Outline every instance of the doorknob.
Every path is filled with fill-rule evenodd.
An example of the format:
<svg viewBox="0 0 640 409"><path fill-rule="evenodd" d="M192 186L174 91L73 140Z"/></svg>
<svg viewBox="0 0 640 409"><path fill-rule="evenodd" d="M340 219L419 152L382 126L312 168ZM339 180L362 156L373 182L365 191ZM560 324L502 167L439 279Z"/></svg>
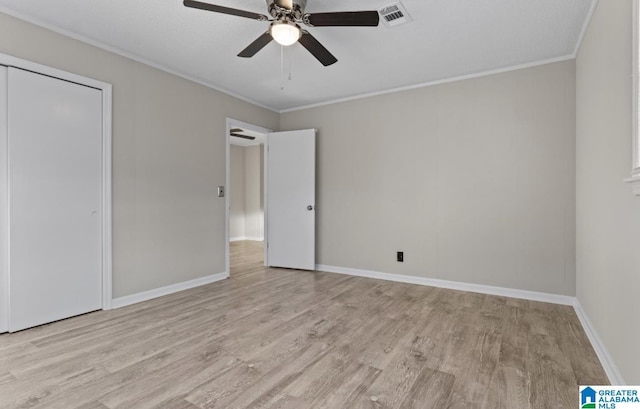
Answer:
<svg viewBox="0 0 640 409"><path fill-rule="evenodd" d="M313 211L313 206L312 205L308 205L307 208L307 210L311 211L312 209Z"/></svg>

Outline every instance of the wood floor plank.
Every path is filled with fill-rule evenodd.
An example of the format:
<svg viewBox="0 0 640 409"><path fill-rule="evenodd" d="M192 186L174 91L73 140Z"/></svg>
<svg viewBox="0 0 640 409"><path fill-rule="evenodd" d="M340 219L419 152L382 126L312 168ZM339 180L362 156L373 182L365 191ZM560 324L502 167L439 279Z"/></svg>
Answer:
<svg viewBox="0 0 640 409"><path fill-rule="evenodd" d="M84 404L75 407L74 409L109 409L109 408L100 402L96 401L91 401L93 402L88 402Z"/></svg>
<svg viewBox="0 0 640 409"><path fill-rule="evenodd" d="M154 371L145 373L145 382L128 383L119 388L101 396L99 400L111 409L128 408L140 408L154 406L172 398L166 391L170 390L174 394L173 386L182 384L184 380L189 379L208 369L212 375L223 372L241 363L238 360L225 354L216 341L200 347L186 359L180 361L179 365L171 364L166 367L161 367Z"/></svg>
<svg viewBox="0 0 640 409"><path fill-rule="evenodd" d="M531 375L523 370L499 364L493 376L481 409L506 408L534 409L531 402Z"/></svg>
<svg viewBox="0 0 640 409"><path fill-rule="evenodd" d="M554 338L543 334L533 334L532 339L532 345L529 350L527 367L532 379L531 386L531 406L535 408L544 407L573 408L579 392L577 383L569 359L563 354Z"/></svg>
<svg viewBox="0 0 640 409"><path fill-rule="evenodd" d="M162 402L152 408L156 409L201 409L180 397L176 397Z"/></svg>
<svg viewBox="0 0 640 409"><path fill-rule="evenodd" d="M433 409L449 407L450 403L450 397L456 377L452 375L426 367L423 367L418 377L404 400L400 405L400 409Z"/></svg>
<svg viewBox="0 0 640 409"><path fill-rule="evenodd" d="M0 385L9 384L10 384L16 381L18 379L10 373L6 372L4 373L0 372Z"/></svg>
<svg viewBox="0 0 640 409"><path fill-rule="evenodd" d="M344 384L358 373L368 373L370 368L354 361L348 356L343 355L339 349L333 349L316 362L306 371L299 376L285 388L285 393L290 396L297 397L307 402L314 403L323 399ZM359 385L353 385L355 389Z"/></svg>
<svg viewBox="0 0 640 409"><path fill-rule="evenodd" d="M63 377L52 378L35 384L28 382L17 381L11 384L11 388L1 393L2 399L2 407L15 408L52 408L50 401L64 394L64 391L79 386L96 379L100 379L105 375L104 371L93 367L89 367L77 373L69 374ZM65 402L64 407L72 407L77 406ZM83 397L82 402L90 400L88 397Z"/></svg>
<svg viewBox="0 0 640 409"><path fill-rule="evenodd" d="M242 408L248 408L253 404L257 405L261 400L268 400L274 397L306 368L327 353L327 347L319 342L307 343L300 341L300 348L294 348L283 351L278 355L278 359L257 359L249 363L243 362L237 366L196 389L185 398L199 407Z"/></svg>
<svg viewBox="0 0 640 409"><path fill-rule="evenodd" d="M286 395L279 394L269 400L258 404L251 409L297 409L309 407L307 403L297 398Z"/></svg>
<svg viewBox="0 0 640 409"><path fill-rule="evenodd" d="M345 379L340 385L324 396L317 397L311 402L306 406L321 409L352 409L356 404L366 393L382 372L381 370L364 365L358 365L357 370Z"/></svg>
<svg viewBox="0 0 640 409"><path fill-rule="evenodd" d="M386 409L431 408L534 409L552 407L575 407L578 383L607 385L608 381L572 307L334 274L263 267L262 262L263 242L235 242L231 244L232 278L115 310L91 313L12 334L0 334L0 408L46 409L200 409L211 408L236 409Z"/></svg>
<svg viewBox="0 0 640 409"><path fill-rule="evenodd" d="M454 374L456 378L449 400L450 408L480 408L486 398L491 382L497 369L500 353L501 334L479 330L473 327L466 327L456 330L454 345L458 356L450 355L439 369L447 373ZM464 355L466 359L459 359L459 355Z"/></svg>
<svg viewBox="0 0 640 409"><path fill-rule="evenodd" d="M405 400L422 371L426 366L422 354L417 354L413 351L419 351L423 349L423 344L427 342L427 338L418 336L411 335L412 340L410 344L406 345L401 344L396 347L392 353L395 356L372 385L355 403L354 408L363 409L369 409L375 404L382 408L399 408Z"/></svg>

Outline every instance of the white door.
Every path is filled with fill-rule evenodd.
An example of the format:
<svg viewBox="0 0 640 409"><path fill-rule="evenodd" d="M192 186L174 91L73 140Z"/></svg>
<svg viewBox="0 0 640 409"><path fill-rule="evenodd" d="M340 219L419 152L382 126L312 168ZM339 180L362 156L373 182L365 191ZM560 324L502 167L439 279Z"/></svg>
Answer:
<svg viewBox="0 0 640 409"><path fill-rule="evenodd" d="M9 212L9 331L15 331L99 309L102 305L101 235L102 101L101 91L88 87L14 68L8 68Z"/></svg>
<svg viewBox="0 0 640 409"><path fill-rule="evenodd" d="M269 266L311 270L315 270L315 129L285 132L269 133L266 141L267 157L266 185L267 247L267 262Z"/></svg>

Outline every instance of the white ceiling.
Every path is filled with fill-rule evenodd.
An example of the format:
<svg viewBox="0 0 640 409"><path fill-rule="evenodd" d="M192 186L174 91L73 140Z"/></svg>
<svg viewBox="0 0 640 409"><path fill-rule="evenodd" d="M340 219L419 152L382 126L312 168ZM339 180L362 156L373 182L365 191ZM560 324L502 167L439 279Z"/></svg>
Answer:
<svg viewBox="0 0 640 409"><path fill-rule="evenodd" d="M340 60L325 68L298 43L285 50L285 73L291 68L292 80L285 80L281 90L281 48L274 41L249 60L235 56L267 29L269 23L183 7L182 0L0 0L0 10L15 16L93 43L208 85L277 111L281 111L311 105L517 66L574 57L586 23L596 0L401 0L414 22L391 29L381 23L379 27L316 27L307 29ZM306 12L373 10L392 4L397 0L308 0ZM205 0L211 3L266 14L265 0Z"/></svg>

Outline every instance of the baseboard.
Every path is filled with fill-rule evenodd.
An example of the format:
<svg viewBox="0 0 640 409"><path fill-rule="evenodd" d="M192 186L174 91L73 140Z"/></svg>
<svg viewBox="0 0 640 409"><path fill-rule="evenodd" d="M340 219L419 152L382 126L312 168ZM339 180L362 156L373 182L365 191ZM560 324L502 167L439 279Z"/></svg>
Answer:
<svg viewBox="0 0 640 409"><path fill-rule="evenodd" d="M546 293L514 289L459 282L405 275L393 274L380 272L323 265L316 265L316 270L320 271L364 277L406 283L479 293L522 299L557 304L574 306L575 301L575 297Z"/></svg>
<svg viewBox="0 0 640 409"><path fill-rule="evenodd" d="M159 288L134 294L113 299L111 307L114 309L134 304L181 291L193 288L218 281L228 278L229 276L228 272L224 272L183 282Z"/></svg>
<svg viewBox="0 0 640 409"><path fill-rule="evenodd" d="M589 319L586 313L583 309L579 301L576 299L574 304L574 308L583 328L593 347L612 385L626 385L626 384L618 368L598 334Z"/></svg>
<svg viewBox="0 0 640 409"><path fill-rule="evenodd" d="M230 242L241 241L264 241L264 237L254 236L241 236L237 237L229 238Z"/></svg>

